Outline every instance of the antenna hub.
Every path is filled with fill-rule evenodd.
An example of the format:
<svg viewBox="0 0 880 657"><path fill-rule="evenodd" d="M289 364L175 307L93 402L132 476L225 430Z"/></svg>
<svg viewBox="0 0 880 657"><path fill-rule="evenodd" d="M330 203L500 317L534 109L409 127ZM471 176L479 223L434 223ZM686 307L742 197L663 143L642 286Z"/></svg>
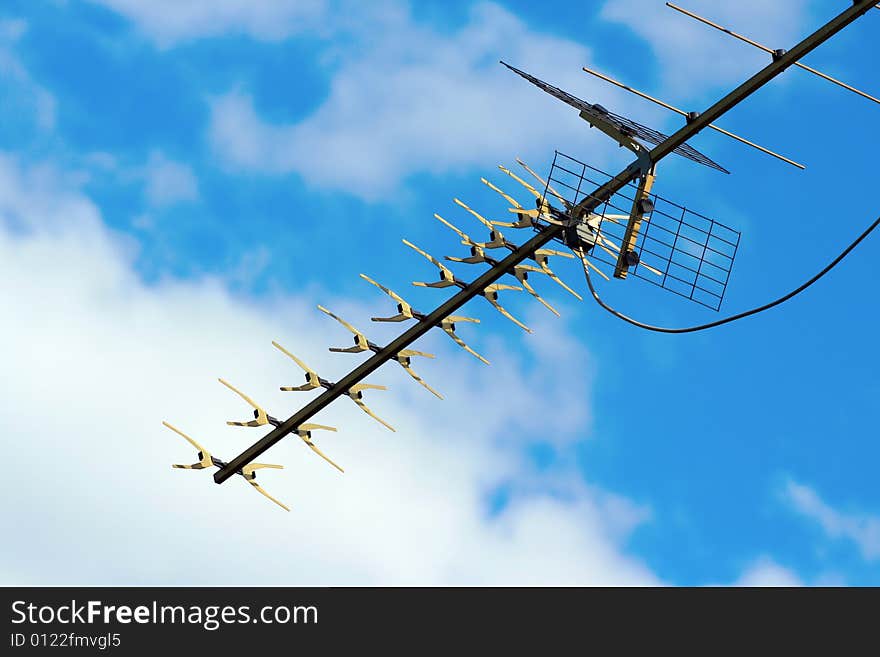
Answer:
<svg viewBox="0 0 880 657"><path fill-rule="evenodd" d="M688 112L686 115L686 119L687 123L691 123L697 119L701 114L700 112Z"/></svg>
<svg viewBox="0 0 880 657"><path fill-rule="evenodd" d="M775 49L772 54L773 59L774 63L786 55L787 51L784 49Z"/></svg>

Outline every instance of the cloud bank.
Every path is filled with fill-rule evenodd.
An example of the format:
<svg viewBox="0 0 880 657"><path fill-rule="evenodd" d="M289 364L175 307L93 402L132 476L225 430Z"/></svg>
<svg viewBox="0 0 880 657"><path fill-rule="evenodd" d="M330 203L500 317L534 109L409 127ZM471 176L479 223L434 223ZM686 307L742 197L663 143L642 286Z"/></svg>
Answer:
<svg viewBox="0 0 880 657"><path fill-rule="evenodd" d="M193 462L192 448L159 424L166 418L224 458L236 453L260 434L221 425L223 420L244 417L248 409L213 379L222 374L281 416L303 401L275 388L300 382L301 373L268 345L275 338L327 376L336 376L352 364L327 353L328 325L315 320L314 299L287 295L260 302L233 297L219 280L166 281L146 287L131 270L132 246L104 227L98 210L65 175L49 166L25 166L9 155L0 158L0 291L4 307L15 311L0 328L0 354L4 363L2 433L9 442L7 474L0 485L3 526L14 527L0 549L9 584L234 584L445 584L454 583L657 584L658 579L625 549L629 535L647 518L645 511L625 499L587 485L571 474L555 473L551 484L520 459L521 437L495 438L530 372L514 357L491 354L506 377L495 394L506 396L506 405L493 404L483 393L484 366L438 342L439 364L421 373L449 396L446 407L394 369L376 379L393 387L368 399L376 412L392 420L399 431L393 435L342 400L318 419L341 430L321 437L318 445L347 470L342 476L293 440L275 447L263 460L288 466L259 477L266 489L294 508L288 515L236 480L217 487L206 472L171 470L171 462ZM557 375L560 388L581 377L585 362L573 362ZM488 495L501 485L509 491L509 503L493 512Z"/></svg>
<svg viewBox="0 0 880 657"><path fill-rule="evenodd" d="M541 165L554 145L592 153L600 166L617 149L578 118L577 113L498 64L500 58L588 99L595 96L598 85L579 70L593 58L589 49L576 43L539 32L494 3L478 3L471 8L466 24L454 31L442 31L417 21L406 11L369 14L361 30L353 34L353 42L335 60L328 96L310 116L295 124L275 124L262 118L251 95L241 87L213 99L208 138L219 160L231 170L277 175L295 173L314 186L342 190L372 201L390 193L410 176L419 173L452 174L509 160L512 152ZM615 90L602 89L603 98L617 97Z"/></svg>
<svg viewBox="0 0 880 657"><path fill-rule="evenodd" d="M784 495L795 511L817 524L830 539L849 541L855 545L865 560L872 561L880 559L880 516L866 513L848 513L835 508L824 501L814 489L801 483L791 480L786 483Z"/></svg>

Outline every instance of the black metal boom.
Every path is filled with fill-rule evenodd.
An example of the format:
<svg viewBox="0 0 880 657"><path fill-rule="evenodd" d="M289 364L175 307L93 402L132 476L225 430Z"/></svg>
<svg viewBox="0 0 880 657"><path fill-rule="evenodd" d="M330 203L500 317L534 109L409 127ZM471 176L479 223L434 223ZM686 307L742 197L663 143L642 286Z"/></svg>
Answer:
<svg viewBox="0 0 880 657"><path fill-rule="evenodd" d="M226 464L214 474L215 483L222 483L235 474L346 392L442 321L553 239L561 237L566 227L550 225L464 288L348 374L262 438ZM874 7L876 0L855 0L850 7L786 53L774 55L774 61L651 150L648 157L652 166L669 155L710 124L761 88L802 58ZM645 161L641 159L634 162L605 184L598 188L569 212L574 220L586 215L644 173Z"/></svg>

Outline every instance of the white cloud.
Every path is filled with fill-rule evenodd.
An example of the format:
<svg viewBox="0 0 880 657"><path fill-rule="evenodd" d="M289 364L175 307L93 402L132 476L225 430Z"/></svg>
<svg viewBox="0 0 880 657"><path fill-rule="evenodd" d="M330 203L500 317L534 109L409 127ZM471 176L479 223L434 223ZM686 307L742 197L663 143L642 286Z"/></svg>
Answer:
<svg viewBox="0 0 880 657"><path fill-rule="evenodd" d="M261 0L257 2L250 0L189 0L183 2L173 0L91 0L123 15L134 23L161 47L170 47L179 43L206 37L213 37L228 34L243 34L262 41L278 41L314 28L319 25L318 19L324 16L326 2L322 0Z"/></svg>
<svg viewBox="0 0 880 657"><path fill-rule="evenodd" d="M792 571L781 566L772 559L765 557L751 563L734 584L734 586L749 587L794 587L803 586L802 580Z"/></svg>
<svg viewBox="0 0 880 657"><path fill-rule="evenodd" d="M30 124L42 131L49 131L54 127L56 120L56 101L53 95L34 80L23 65L16 51L16 47L20 39L26 34L28 26L25 20L0 20L0 94L4 99L4 110L9 117L16 117L16 120Z"/></svg>
<svg viewBox="0 0 880 657"><path fill-rule="evenodd" d="M138 163L124 160L106 152L90 152L77 159L82 169L82 175L90 179L99 179L105 182L109 180L126 185L131 184L141 185L144 200L151 210L159 210L179 203L196 201L200 199L199 182L193 168L188 164L171 159L159 149L153 149L145 159ZM143 214L133 220L133 226L146 229L154 226L155 218L148 214Z"/></svg>
<svg viewBox="0 0 880 657"><path fill-rule="evenodd" d="M624 158L608 138L586 127L575 112L498 65L502 58L582 97L614 107L624 107L623 92L586 76L580 67L592 64L592 51L581 43L544 33L493 2L475 2L465 23L457 29L439 28L414 19L406 2L347 3L238 2L143 3L132 0L99 0L127 16L165 45L181 40L243 32L265 41L317 33L322 39L315 52L330 76L329 94L312 113L296 124L265 120L245 85L213 98L208 140L221 163L231 171L251 171L271 175L297 174L311 185L349 192L372 202L395 192L408 177L422 173L453 174L522 156L542 168L554 148L590 154L591 163L607 167L612 153ZM626 25L646 41L656 56L661 81L669 100L679 103L738 81L765 63L768 57L666 8L662 2L647 3L642 0L610 0L601 8L601 18ZM692 2L692 8L775 46L790 46L803 31L808 16L807 1L716 3L707 0ZM645 104L634 117L650 124L672 118Z"/></svg>
<svg viewBox="0 0 880 657"><path fill-rule="evenodd" d="M405 11L360 11L365 24L351 36L344 51L337 53L328 96L313 113L297 124L272 124L261 118L249 94L239 88L213 100L209 139L220 159L231 169L253 170L271 174L296 173L313 185L345 190L373 200L389 193L411 174L426 172L436 174L459 173L475 165L486 167L519 155L541 167L555 146L588 153L600 167L617 147L578 118L576 111L547 95L498 64L500 58L587 99L596 99L599 85L580 70L592 59L590 50L575 43L538 32L506 10L490 2L473 5L467 23L455 32L441 32L417 21ZM602 86L603 103L620 96Z"/></svg>
<svg viewBox="0 0 880 657"><path fill-rule="evenodd" d="M199 195L197 179L191 168L187 165L171 160L158 151L154 151L150 155L148 160L140 172L145 182L145 195L151 205L159 207L171 205L183 201L193 201L198 199Z"/></svg>
<svg viewBox="0 0 880 657"><path fill-rule="evenodd" d="M215 487L208 473L172 471L168 464L193 457L189 446L158 424L166 417L224 457L234 454L260 434L222 426L222 419L244 417L247 411L212 378L224 374L282 416L300 401L272 389L276 384L298 382L301 375L267 344L277 338L331 376L347 365L326 353L327 325L315 323L314 300L306 294L258 301L231 295L224 280L141 282L130 266L134 245L104 227L98 208L78 190L83 178L46 165L23 167L12 157L0 157L0 302L13 313L0 326L0 352L7 374L1 384L0 428L9 461L0 488L0 522L15 529L0 546L4 584L63 583L221 584L226 583L529 583L652 584L660 581L642 561L627 554L626 541L650 513L628 500L585 485L570 473L552 472L552 484L521 461L521 444L535 434L563 449L588 425L592 359L561 324L551 328L536 320L537 336L524 339L527 355L488 344L493 373L434 336L427 343L441 358L419 370L448 397L444 407L396 370L379 375L394 391L369 398L378 413L395 421L399 433L388 434L350 405L337 405L319 419L340 427L340 433L323 436L321 446L348 469L341 477L294 441L274 447L264 460L286 463L287 471L260 476L267 489L294 506L287 516L238 481ZM509 14L492 5L480 5L468 26L448 40L426 29L367 51L375 65L408 60L404 71L390 71L390 97L369 88L380 77L352 59L344 60L328 101L302 126L270 126L254 115L257 152L274 171L298 171L303 162L284 159L282 146L299 143L346 152L325 129L366 149L330 172L329 158L310 173L318 184L336 185L348 175L366 196L415 169L444 172L469 165L474 142L487 158L509 159L511 142L526 156L543 151L548 140L584 130L574 115L571 128L560 127L565 108L491 62L500 50L515 52L517 64L551 78L561 55L566 75L553 79L579 93L585 83L576 70L588 53L572 44L534 35ZM155 153L160 174L149 179L145 192L158 204L191 198L197 191L163 155ZM500 483L512 488L511 502L497 515L488 514L487 493ZM442 97L458 85L460 76L472 116ZM565 410L544 423L542 394ZM358 129L343 129L361 107L370 110ZM540 102L554 117L535 125ZM96 159L95 166L117 166L113 155ZM407 85L417 85L422 99L406 98ZM381 176L369 170L373 163L388 165ZM549 344L566 344L567 359ZM372 93L356 104L348 94ZM495 114L498 97L507 113ZM392 12L382 20L405 21ZM439 164L427 157L436 148Z"/></svg>
<svg viewBox="0 0 880 657"><path fill-rule="evenodd" d="M268 344L276 338L332 377L351 364L326 352L328 324L319 320L311 298L280 297L259 303L230 295L219 281L141 283L130 267L129 248L102 225L99 212L72 181L50 167L23 168L6 156L0 158L0 302L14 312L0 327L0 355L7 373L1 385L0 433L6 445L6 474L0 484L0 523L16 529L5 537L0 552L11 583L560 583L652 584L658 580L642 562L625 554L626 539L647 516L626 500L585 486L574 477L557 471L551 488L520 461L516 442L494 440L493 433L524 394L516 361L492 354L511 379L495 383L507 405L485 407L480 364L438 343L440 363L421 372L449 398L440 403L395 369L376 377L394 388L369 399L376 412L393 420L399 432L389 433L343 401L319 418L341 430L321 437L321 447L348 470L341 476L293 440L277 446L261 460L286 464L287 470L260 476L267 490L294 506L290 516L273 506L238 479L217 487L206 472L173 471L168 464L193 459L191 447L158 424L164 418L180 426L222 457L236 453L260 434L246 429L224 428L221 420L245 418L248 409L212 379L223 374L282 416L305 398L271 390L300 380L301 374ZM498 516L488 515L486 494L501 482L512 487L512 501ZM580 376L580 367L561 372L560 387Z"/></svg>
<svg viewBox="0 0 880 657"><path fill-rule="evenodd" d="M849 540L857 546L864 559L872 561L880 558L880 516L864 513L849 513L838 510L828 504L809 486L790 480L786 485L784 493L786 498L796 511L817 523L830 538Z"/></svg>
<svg viewBox="0 0 880 657"><path fill-rule="evenodd" d="M49 166L23 167L9 155L0 158L0 304L15 311L0 326L0 356L7 374L0 385L0 434L5 441L6 473L0 482L0 524L15 528L0 545L4 584L658 584L661 580L625 549L631 533L650 518L649 511L622 497L588 486L567 471L538 474L521 460L521 445L535 435L564 447L564 436L582 431L583 411L556 414L549 426L543 420L546 400L576 409L588 405L590 358L564 330L551 331L536 321L537 335L522 338L535 365L526 367L515 350L488 345L493 372L435 336L426 345L438 354L438 363L420 363L420 373L448 397L440 403L394 368L376 375L393 390L370 397L369 403L399 429L392 435L343 400L315 419L341 428L339 433L321 435L320 446L348 470L341 476L292 439L275 447L260 461L284 463L286 471L263 474L259 480L272 493L294 507L288 516L237 480L214 486L209 473L171 470L170 462L192 462L192 448L158 423L168 418L223 458L238 452L259 433L222 426L222 420L246 418L248 409L212 378L222 374L281 416L305 399L275 391L275 386L300 382L301 373L268 345L277 338L326 376L337 376L351 364L325 351L328 343L342 343L345 333L320 318L309 295L253 300L232 296L220 280L142 284L131 268L132 247L104 227L98 209L77 189L81 181ZM764 564L745 573L742 582L791 582L791 573ZM375 309L342 299L320 299L358 324ZM511 500L498 514L490 514L488 493L500 484L510 489ZM567 343L565 360L547 345ZM563 402L574 389L577 405Z"/></svg>
<svg viewBox="0 0 880 657"><path fill-rule="evenodd" d="M662 1L648 2L641 0L608 0L600 14L602 18L626 26L646 42L657 58L660 80L658 87L664 89L665 99L674 104L682 98L686 100L745 79L771 60L768 55L669 8ZM736 2L718 2L714 0L688 0L683 6L687 9L772 48L789 48L807 33L804 29L810 16L808 0L789 0L785 2L767 2L763 0L740 0Z"/></svg>

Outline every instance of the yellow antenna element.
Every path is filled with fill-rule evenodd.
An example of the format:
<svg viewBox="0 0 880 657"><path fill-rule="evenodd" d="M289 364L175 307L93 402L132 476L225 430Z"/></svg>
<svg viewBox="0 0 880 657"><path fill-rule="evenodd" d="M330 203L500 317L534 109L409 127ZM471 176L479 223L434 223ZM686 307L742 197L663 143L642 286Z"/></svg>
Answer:
<svg viewBox="0 0 880 657"><path fill-rule="evenodd" d="M342 473L344 473L344 469L337 464L324 454L314 443L311 438L311 432L315 430L323 430L336 432L337 428L316 424L302 424L296 430L297 434L310 449L327 462Z"/></svg>
<svg viewBox="0 0 880 657"><path fill-rule="evenodd" d="M412 350L404 350L395 355L396 360L413 379L441 400L443 399L442 395L427 384L411 367L411 358L415 356L435 359L435 354Z"/></svg>
<svg viewBox="0 0 880 657"><path fill-rule="evenodd" d="M511 205L520 209L524 209L518 202L496 186L485 178L481 178L481 182L500 195Z"/></svg>
<svg viewBox="0 0 880 657"><path fill-rule="evenodd" d="M351 387L348 391L352 391L356 392L369 389L387 391L389 387L375 384L362 383Z"/></svg>
<svg viewBox="0 0 880 657"><path fill-rule="evenodd" d="M627 91L685 117L688 117L688 113L663 101L628 86L604 74L586 67L582 67L585 72ZM737 141L803 170L805 166L795 161L788 158L713 124L709 124L708 127Z"/></svg>
<svg viewBox="0 0 880 657"><path fill-rule="evenodd" d="M491 222L475 211L468 206L463 202L457 198L453 198L454 202L468 212L490 230L492 230L493 226Z"/></svg>
<svg viewBox="0 0 880 657"><path fill-rule="evenodd" d="M374 413L363 401L363 391L368 389L383 390L387 390L387 387L373 384L358 384L351 387L347 392L348 396L366 413L381 424L393 432L397 431L393 427Z"/></svg>
<svg viewBox="0 0 880 657"><path fill-rule="evenodd" d="M498 292L506 290L517 291L522 291L522 287L499 284L494 284L486 287L482 295L493 305L493 307L497 310L505 317L527 332L532 333L531 329L515 318L505 309L498 303Z"/></svg>
<svg viewBox="0 0 880 657"><path fill-rule="evenodd" d="M550 249L540 249L534 252L533 258L548 277L565 289L579 300L583 300L581 296L561 280L549 267L548 258L552 256L556 256L568 258L574 258L573 254Z"/></svg>
<svg viewBox="0 0 880 657"><path fill-rule="evenodd" d="M423 357L431 359L435 359L436 355L430 353L413 350L404 350L398 353L398 355L406 357L410 357L415 356Z"/></svg>
<svg viewBox="0 0 880 657"><path fill-rule="evenodd" d="M227 425L233 426L254 427L263 426L269 424L268 416L264 410L249 397L239 390L223 379L219 377L218 381L241 397L245 402L251 406L254 410L255 419L247 422L239 421L228 421Z"/></svg>
<svg viewBox="0 0 880 657"><path fill-rule="evenodd" d="M456 227L448 221L435 212L434 217L457 234L458 234L461 239L462 243L467 246L477 246L477 243L472 240L468 235Z"/></svg>
<svg viewBox="0 0 880 657"><path fill-rule="evenodd" d="M452 262L456 262L466 264L473 264L490 263L482 246L473 246L471 248L474 254L466 258L455 257L451 256L445 256L445 259Z"/></svg>
<svg viewBox="0 0 880 657"><path fill-rule="evenodd" d="M520 209L519 203L508 211L515 213L520 214L520 220L523 221L522 214L535 219L539 218L548 223L560 226L564 224L551 216L550 210L550 206L540 192L517 175L502 165L498 165L500 170L518 182L530 192L537 199L539 207L536 209L528 210ZM517 159L520 164L540 180L543 180L528 168L521 160ZM562 199L564 206L568 208L568 202L554 191L553 193Z"/></svg>
<svg viewBox="0 0 880 657"><path fill-rule="evenodd" d="M296 364L308 374L315 374L306 364L297 357L290 352L278 343L274 341L271 343L279 350L290 358L296 362Z"/></svg>
<svg viewBox="0 0 880 657"><path fill-rule="evenodd" d="M401 322L410 319L417 319L412 308L404 299L394 292L364 274L360 274L360 277L378 288L393 299L398 302L398 306L399 314L393 317L387 318L370 318L375 322Z"/></svg>
<svg viewBox="0 0 880 657"><path fill-rule="evenodd" d="M359 331L350 324L322 306L318 305L319 310L334 319L341 324L355 336L355 346L348 348L337 348L331 347L329 351L339 353L359 353L371 350L369 341L364 334Z"/></svg>
<svg viewBox="0 0 880 657"><path fill-rule="evenodd" d="M538 181L541 186L544 187L559 200L562 202L564 207L568 207L570 203L545 180L528 166L523 160L518 157L516 159L517 163L521 166Z"/></svg>
<svg viewBox="0 0 880 657"><path fill-rule="evenodd" d="M306 384L294 387L290 386L281 387L280 391L308 391L320 388L322 387L321 380L317 373L312 370L302 361L282 346L277 341L272 341L273 346L290 358L305 372Z"/></svg>
<svg viewBox="0 0 880 657"><path fill-rule="evenodd" d="M445 288L457 285L456 284L453 272L446 267L438 260L404 238L403 243L411 248L423 256L438 268L440 272L440 281L428 283L422 282L412 282L416 287L437 288Z"/></svg>
<svg viewBox="0 0 880 657"><path fill-rule="evenodd" d="M523 211L523 214L527 214L534 219L539 218L552 224L559 225L563 224L550 216L550 207L545 198L531 185L502 165L498 165L500 170L518 182L530 192L537 199L539 207L533 210ZM518 212L514 209L511 209L512 212Z"/></svg>
<svg viewBox="0 0 880 657"><path fill-rule="evenodd" d="M518 215L518 222L512 222L492 221L493 225L497 226L506 227L517 229L526 228L532 228L536 226L532 216L533 213L536 219L539 214L537 210L531 211L527 211L522 209L510 208L509 211Z"/></svg>
<svg viewBox="0 0 880 657"><path fill-rule="evenodd" d="M513 222L491 221L493 225L518 229L523 228L531 228L535 226L533 219L540 217L547 219L550 223L558 223L553 220L543 216L543 214L536 209L528 210L523 207L520 203L504 192L485 178L481 178L481 182L500 195L512 206L509 211L518 215L518 222ZM499 167L503 170L507 172L503 167Z"/></svg>
<svg viewBox="0 0 880 657"><path fill-rule="evenodd" d="M200 462L189 465L173 464L171 468L186 469L192 469L196 470L208 468L214 466L211 454L202 446L189 436L166 421L163 421L162 424L176 433L186 440L196 449L200 456Z"/></svg>
<svg viewBox="0 0 880 657"><path fill-rule="evenodd" d="M518 182L539 200L543 201L542 195L530 184L525 181L507 168L502 165L499 165L499 169L506 174Z"/></svg>
<svg viewBox="0 0 880 657"><path fill-rule="evenodd" d="M491 364L488 360L479 354L466 344L455 332L455 323L480 323L480 319L458 316L449 316L442 321L440 325L443 331L447 333L453 341L463 349L487 365Z"/></svg>
<svg viewBox="0 0 880 657"><path fill-rule="evenodd" d="M514 269L514 275L520 282L523 288L527 291L544 306L558 317L560 316L560 313L537 293L528 281L528 273L537 273L544 274L545 272L539 268L527 265L517 265Z"/></svg>
<svg viewBox="0 0 880 657"><path fill-rule="evenodd" d="M542 249L535 251L536 255L550 256L561 257L571 259L575 257L573 254L567 252L550 249Z"/></svg>
<svg viewBox="0 0 880 657"><path fill-rule="evenodd" d="M255 471L258 469L270 468L268 469L283 469L283 465L265 464L252 463L244 466L241 470L243 476L255 489L267 498L285 510L289 512L290 508L264 490L256 481L256 476Z"/></svg>

